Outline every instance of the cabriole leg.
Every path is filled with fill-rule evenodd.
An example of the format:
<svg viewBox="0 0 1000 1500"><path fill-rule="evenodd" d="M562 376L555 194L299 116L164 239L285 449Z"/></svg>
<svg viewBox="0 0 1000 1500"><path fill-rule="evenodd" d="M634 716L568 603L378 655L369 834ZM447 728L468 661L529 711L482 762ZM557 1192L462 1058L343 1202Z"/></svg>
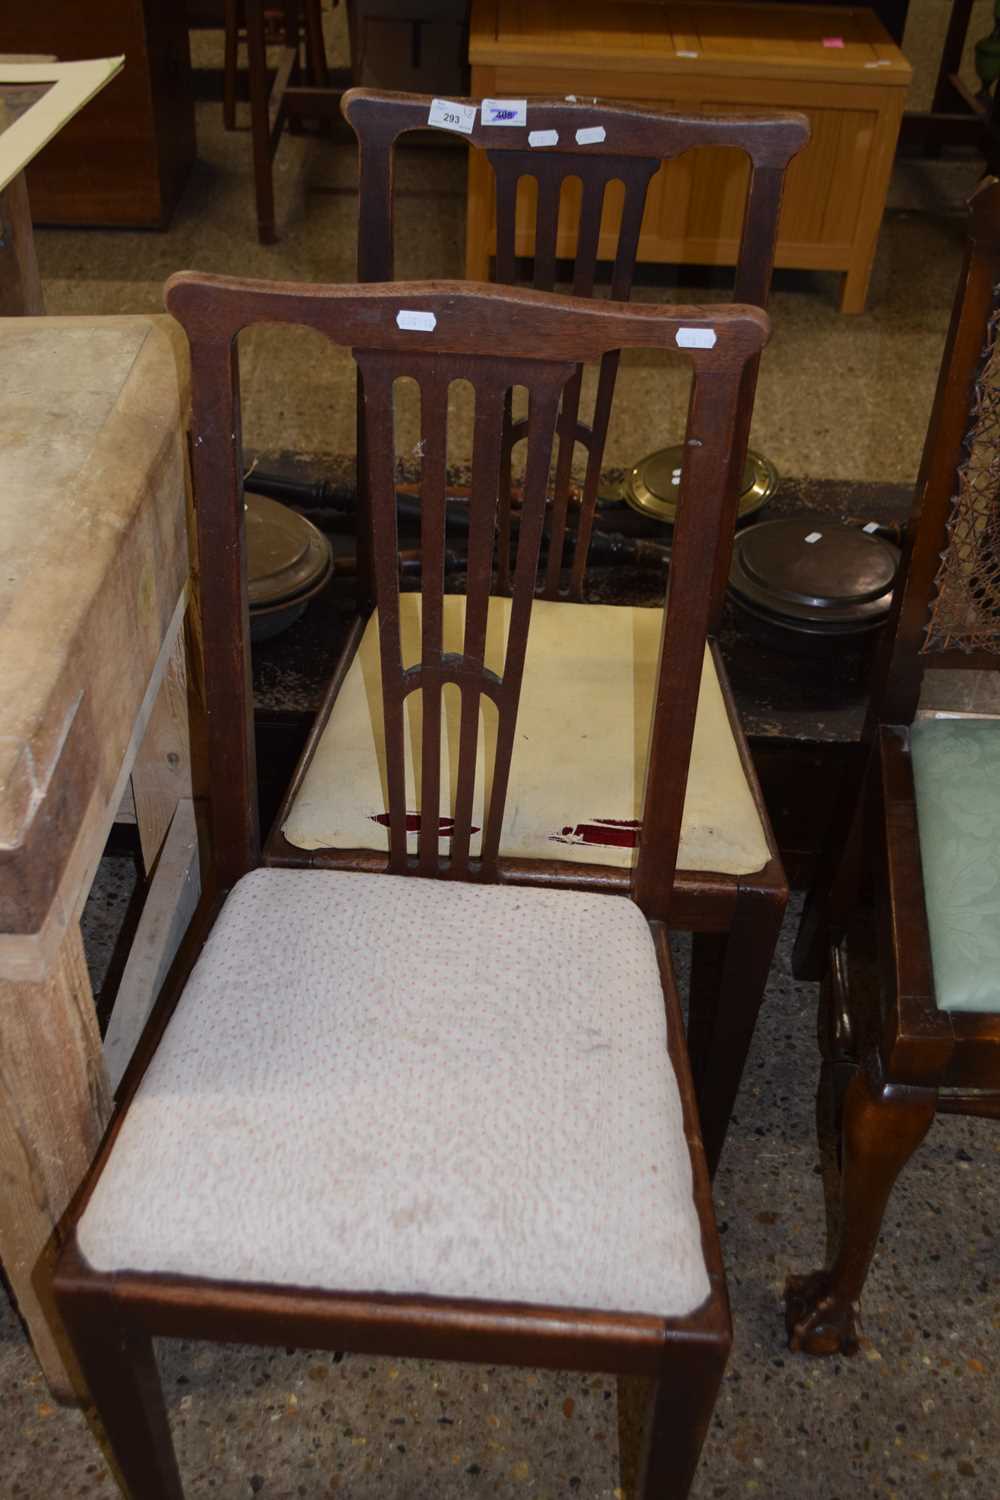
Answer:
<svg viewBox="0 0 1000 1500"><path fill-rule="evenodd" d="M877 1242L887 1202L896 1179L933 1122L936 1104L936 1091L875 1081L864 1068L854 1076L845 1094L841 1149L840 1216L832 1267L803 1276L790 1277L785 1287L786 1321L790 1349L820 1355L856 1353L858 1345L854 1314Z"/></svg>

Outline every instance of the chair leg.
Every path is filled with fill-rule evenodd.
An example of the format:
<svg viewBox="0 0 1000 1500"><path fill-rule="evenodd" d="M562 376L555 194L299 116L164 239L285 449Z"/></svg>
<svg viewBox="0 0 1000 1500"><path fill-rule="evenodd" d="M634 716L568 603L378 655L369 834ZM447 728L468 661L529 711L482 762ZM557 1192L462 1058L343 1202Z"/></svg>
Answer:
<svg viewBox="0 0 1000 1500"><path fill-rule="evenodd" d="M263 0L246 0L245 11L247 38L247 53L256 208L259 240L263 245L276 242L271 139Z"/></svg>
<svg viewBox="0 0 1000 1500"><path fill-rule="evenodd" d="M855 1313L879 1235L884 1213L895 1180L931 1125L936 1109L936 1090L874 1081L865 1067L853 1077L845 1094L841 1148L840 1211L836 1252L831 1268L789 1278L785 1289L786 1321L790 1349L821 1355L837 1353L852 1354L858 1350Z"/></svg>
<svg viewBox="0 0 1000 1500"><path fill-rule="evenodd" d="M183 1492L170 1432L165 1403L151 1337L118 1321L104 1303L80 1303L75 1296L57 1296L57 1301L106 1442L106 1455L125 1494L133 1500L183 1500Z"/></svg>
<svg viewBox="0 0 1000 1500"><path fill-rule="evenodd" d="M636 1497L640 1500L683 1500L688 1495L711 1421L728 1356L728 1346L699 1349L696 1357L690 1348L678 1351L677 1370L668 1370L652 1383L647 1409Z"/></svg>
<svg viewBox="0 0 1000 1500"><path fill-rule="evenodd" d="M840 943L847 920L858 899L864 871L864 800L857 776L852 776L838 798L830 832L820 858L812 887L807 894L792 954L792 973L797 980L819 980L823 975L830 950ZM846 821L847 833L842 833Z"/></svg>
<svg viewBox="0 0 1000 1500"><path fill-rule="evenodd" d="M740 891L730 929L722 933L697 933L693 934L688 1037L689 1053L709 1174L715 1175L770 970L787 899L784 889L746 889Z"/></svg>
<svg viewBox="0 0 1000 1500"><path fill-rule="evenodd" d="M225 32L223 78L223 124L226 131L235 130L238 72L239 18L239 0L225 0L224 9L224 26Z"/></svg>
<svg viewBox="0 0 1000 1500"><path fill-rule="evenodd" d="M306 43L306 61L311 83L317 87L329 87L329 72L327 64L322 22L322 16L320 0L304 0L303 19Z"/></svg>

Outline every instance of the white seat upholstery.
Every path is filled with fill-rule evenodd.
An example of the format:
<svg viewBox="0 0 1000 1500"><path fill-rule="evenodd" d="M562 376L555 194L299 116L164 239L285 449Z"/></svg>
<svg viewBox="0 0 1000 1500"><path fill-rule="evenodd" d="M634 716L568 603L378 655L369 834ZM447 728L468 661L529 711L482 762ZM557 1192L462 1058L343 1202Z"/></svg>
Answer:
<svg viewBox="0 0 1000 1500"><path fill-rule="evenodd" d="M639 909L622 897L314 870L261 869L243 879L229 897L133 1103L78 1230L79 1248L96 1270L141 1270L347 1291L427 1294L682 1315L709 1294L677 1086L666 1049L665 1008L652 938Z"/></svg>
<svg viewBox="0 0 1000 1500"><path fill-rule="evenodd" d="M500 852L502 856L632 866L642 797L662 620L661 610L535 601L533 608ZM386 777L377 616L372 615L282 831L289 842L301 849L388 849ZM711 653L706 649L678 858L679 869L743 875L761 870L770 859L767 838L744 773ZM416 848L419 804L420 693L409 697L406 753L411 850ZM442 786L454 788L457 771L459 700L457 690L445 689ZM490 606L486 665L501 673L510 612L510 599L492 598ZM420 595L400 596L404 666L420 661ZM445 650L461 651L465 597L445 596ZM475 822L482 827L483 785L479 785ZM488 720L481 727L481 744L491 745ZM496 723L491 703L484 710Z"/></svg>

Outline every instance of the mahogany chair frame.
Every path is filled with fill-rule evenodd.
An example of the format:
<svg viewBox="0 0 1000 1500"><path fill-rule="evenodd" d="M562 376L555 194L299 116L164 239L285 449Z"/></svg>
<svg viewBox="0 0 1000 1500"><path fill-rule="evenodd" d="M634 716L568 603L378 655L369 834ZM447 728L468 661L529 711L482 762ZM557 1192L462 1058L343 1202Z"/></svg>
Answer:
<svg viewBox="0 0 1000 1500"><path fill-rule="evenodd" d="M808 1276L790 1278L785 1294L790 1346L820 1355L857 1350L855 1314L893 1184L939 1112L1000 1119L1000 1014L949 1012L937 1008L925 903L909 737L926 669L998 671L1000 657L984 649L934 649L927 636L936 578L949 544L949 524L975 422L976 389L996 337L994 322L1000 306L1000 181L988 179L970 201L970 230L905 544L893 611L875 668L864 736L865 769L845 791L836 821L849 832L827 855L825 878L812 891L800 930L795 959L800 974L821 976L820 1046L823 1060L817 1106L821 1134L837 1145L839 1210L832 1265Z"/></svg>
<svg viewBox="0 0 1000 1500"><path fill-rule="evenodd" d="M483 126L480 110L468 139L473 148L486 149L497 183L498 237L495 280L504 285L515 282L515 207L519 177L534 174L539 183L533 287L550 292L556 283L556 236L561 185L569 177L582 183L580 230L573 272L573 296L590 299L594 294L603 196L607 183L620 179L626 187L622 221L611 278L611 297L624 302L630 295L648 183L663 161L699 147L740 148L750 159L750 176L734 293L736 303L767 306L785 168L809 137L806 117L789 111L674 112L656 107L532 97L527 104L531 131L555 131L561 141L573 141L578 128L603 127L606 142L568 149L529 147L526 128ZM768 842L769 862L751 876L680 869L672 891L670 924L693 933L688 1042L707 1156L713 1176L719 1161L788 899L787 882L720 653L714 641L711 648L739 756ZM581 599L619 356L613 349L602 357L592 426L580 421L581 363L566 389L559 417L556 472L548 517L550 546L540 597ZM426 128L430 99L420 95L353 89L344 94L341 107L359 142L358 277L363 282L391 282L394 274L394 152L399 136ZM362 549L359 560L361 620L346 642L298 770L268 839L266 859L273 864L383 869L384 858L361 851L301 851L281 832L361 638L374 593ZM608 889L627 889L630 872L603 865L549 864L502 859L500 879ZM524 427L507 419L497 555L499 590L509 590L510 451ZM571 463L576 443L586 447L587 461L567 593L563 593L559 568L568 534ZM722 517L725 538L710 587L709 637L718 629L728 577L729 551L736 520L735 504ZM737 447L745 454L757 375L757 360L747 364L738 416Z"/></svg>
<svg viewBox="0 0 1000 1500"><path fill-rule="evenodd" d="M629 894L649 918L659 960L711 1293L697 1310L679 1319L479 1301L313 1291L133 1272L95 1273L78 1252L74 1229L215 914L208 915L154 1016L124 1085L121 1106L70 1223L54 1280L57 1303L125 1484L144 1500L178 1500L182 1493L151 1343L153 1336L187 1337L652 1375L642 1496L686 1495L708 1425L729 1347L730 1329L723 1271L663 921L670 897L714 569L740 473L735 432L743 372L767 338L766 317L754 308L658 308L594 303L464 282L319 287L183 274L168 282L167 306L188 332L192 362L192 454L201 573L214 579L202 602L213 867L223 893L260 861L254 751L236 339L243 328L258 322L309 326L353 349L364 370L374 575L379 600L386 717L397 726L402 698L417 686L424 691L424 791L435 794L441 686L457 682L466 707L487 694L499 706L497 767L481 853L470 858L467 831L476 746L463 734L455 818L466 826L443 857L434 837L407 855L400 778L390 770L391 868L398 873L489 881L497 877L496 847L505 788L505 750L513 731L542 533L546 483L560 395L577 362L623 346L674 350L680 328L713 329L715 347L678 350L692 365L689 441L659 674L661 711L653 725L639 859ZM423 497L425 605L421 664L403 672L397 631L399 587L391 418L392 381L414 375L433 396L447 378L471 379L477 398L467 630L461 655L444 654L440 632L443 573L446 402L422 402L428 459ZM515 382L529 388L528 469L504 672L498 678L483 665L505 393ZM434 315L433 332L398 327L400 308ZM390 764L399 767L398 734L389 729Z"/></svg>

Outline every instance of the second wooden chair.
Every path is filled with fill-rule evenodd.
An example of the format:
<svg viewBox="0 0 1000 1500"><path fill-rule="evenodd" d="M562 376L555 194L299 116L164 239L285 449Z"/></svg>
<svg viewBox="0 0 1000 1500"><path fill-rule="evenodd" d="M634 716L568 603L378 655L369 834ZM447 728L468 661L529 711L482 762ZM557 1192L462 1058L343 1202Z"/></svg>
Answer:
<svg viewBox="0 0 1000 1500"><path fill-rule="evenodd" d="M522 702L514 783L499 847L501 878L520 882L545 861L550 882L590 889L627 889L634 868L656 678L660 610L583 604L584 577L620 354L609 350L601 359L592 421L581 421L582 365L578 365L562 397L541 598L532 618L533 691ZM808 138L808 122L797 114L674 113L663 109L531 99L523 127L485 125L478 102L469 142L493 163L497 196L497 280L510 284L516 277L518 183L530 174L539 184L534 238L534 287L550 291L556 281L560 194L568 178L580 181L573 293L593 297L598 257L612 259L611 297L630 295L647 189L663 160L700 147L738 148L749 160L743 237L735 286L736 301L762 306L767 302L785 166ZM706 652L670 921L694 933L689 1042L708 1160L715 1172L786 906L787 884L717 643L711 639ZM373 769L385 752L369 686L378 670L377 628L368 587L361 614L319 714L301 775L290 791L267 847L271 863L349 867L385 862L384 800ZM363 282L389 281L394 273L394 149L398 136L427 126L430 99L352 89L343 99L343 110L358 135L360 155L358 275ZM495 564L498 592L510 590L511 449L525 433L507 411ZM722 513L718 563L710 585L709 636L715 636L721 613L738 498L733 490ZM734 453L741 474L756 379L756 360L744 375ZM587 450L586 470L575 529L570 526L571 465L577 443ZM609 220L609 189L624 184L619 223ZM569 763L553 751L553 742L579 750ZM420 785L415 786L410 816L420 817Z"/></svg>

